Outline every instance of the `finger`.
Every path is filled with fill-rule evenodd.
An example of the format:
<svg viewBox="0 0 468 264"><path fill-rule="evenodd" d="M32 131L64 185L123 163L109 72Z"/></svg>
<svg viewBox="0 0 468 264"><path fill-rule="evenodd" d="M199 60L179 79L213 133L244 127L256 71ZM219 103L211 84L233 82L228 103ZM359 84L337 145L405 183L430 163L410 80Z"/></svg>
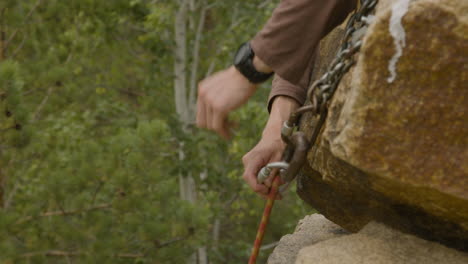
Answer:
<svg viewBox="0 0 468 264"><path fill-rule="evenodd" d="M264 195L268 194L268 190L269 190L265 185L261 184L258 183L257 180L256 174L254 173L250 170L246 170L244 173L243 177L244 179L253 191Z"/></svg>
<svg viewBox="0 0 468 264"><path fill-rule="evenodd" d="M206 128L206 118L205 107L203 102L199 97L197 104L196 122L198 127L201 128Z"/></svg>
<svg viewBox="0 0 468 264"><path fill-rule="evenodd" d="M274 181L275 176L279 174L279 169L275 169L277 168L273 169L272 171L265 181L264 180L264 185L270 188L271 188L271 187L273 183L273 179Z"/></svg>
<svg viewBox="0 0 468 264"><path fill-rule="evenodd" d="M229 139L230 135L227 127L228 123L226 119L226 115L222 112L218 110L214 109L212 115L213 113L213 117L211 121L213 129L221 136L225 139Z"/></svg>
<svg viewBox="0 0 468 264"><path fill-rule="evenodd" d="M251 188L253 191L259 194L267 196L266 195L268 194L269 190L269 188L262 184L257 183L256 176L253 174L247 174L245 177L245 179L247 183Z"/></svg>
<svg viewBox="0 0 468 264"><path fill-rule="evenodd" d="M251 188L256 192L264 195L268 194L268 189L265 185L257 183L257 174L261 167L261 160L252 159L247 161L246 160L244 173L243 177L244 179Z"/></svg>
<svg viewBox="0 0 468 264"><path fill-rule="evenodd" d="M205 106L205 114L206 128L210 130L213 130L212 125L212 109L207 103Z"/></svg>

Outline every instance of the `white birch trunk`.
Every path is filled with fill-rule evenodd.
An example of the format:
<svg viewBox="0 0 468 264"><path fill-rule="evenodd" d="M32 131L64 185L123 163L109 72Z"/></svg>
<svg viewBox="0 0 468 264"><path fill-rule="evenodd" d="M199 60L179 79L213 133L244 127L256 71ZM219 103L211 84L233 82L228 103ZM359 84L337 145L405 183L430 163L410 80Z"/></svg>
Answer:
<svg viewBox="0 0 468 264"><path fill-rule="evenodd" d="M188 78L187 39L187 24L190 20L193 28L195 19L188 16L189 8L193 14L195 10L196 0L179 0L179 8L176 14L175 21L175 43L174 82L174 90L176 110L184 130L191 124L194 123L195 115L196 79L199 61L199 44L202 32L206 9L203 9L197 28L197 33L195 41L195 46L192 53L193 58L191 67L190 84L188 82ZM197 187L193 176L190 172L188 175L179 174L179 180L180 198L191 203L196 203L197 199ZM189 257L186 264L208 264L208 256L206 247L201 247ZM185 159L184 144L182 141L179 146L179 161L183 163Z"/></svg>
<svg viewBox="0 0 468 264"><path fill-rule="evenodd" d="M191 108L191 118L195 119L196 103L197 81L199 60L200 44L206 17L206 13L208 9L208 6L202 7L199 19L194 43L193 48L193 60L191 69L191 73L189 89L190 89L189 95L189 99L188 101ZM203 4L206 2L204 1L201 3Z"/></svg>
<svg viewBox="0 0 468 264"><path fill-rule="evenodd" d="M188 105L187 92L187 33L186 26L188 17L187 13L190 1L188 0L179 1L179 8L176 14L175 21L175 41L176 45L175 50L174 75L174 90L176 111L178 115L184 130L191 122L189 114L190 110L190 106ZM196 202L195 180L190 175L179 175L180 197L184 200L194 203ZM183 163L185 158L184 149L184 144L182 141L179 146L179 161Z"/></svg>
<svg viewBox="0 0 468 264"><path fill-rule="evenodd" d="M190 121L188 117L187 96L187 77L186 79L187 74L186 70L187 66L187 33L186 26L188 6L188 0L179 1L180 5L175 18L175 45L176 43L175 51L174 74L174 90L176 111L183 125L187 125Z"/></svg>
<svg viewBox="0 0 468 264"><path fill-rule="evenodd" d="M218 246L220 237L221 227L221 222L219 218L216 218L214 222L213 229L212 233L213 247L212 247L214 251L216 251L218 250Z"/></svg>
<svg viewBox="0 0 468 264"><path fill-rule="evenodd" d="M208 264L208 260L207 249L206 247L202 247L198 249L198 264Z"/></svg>

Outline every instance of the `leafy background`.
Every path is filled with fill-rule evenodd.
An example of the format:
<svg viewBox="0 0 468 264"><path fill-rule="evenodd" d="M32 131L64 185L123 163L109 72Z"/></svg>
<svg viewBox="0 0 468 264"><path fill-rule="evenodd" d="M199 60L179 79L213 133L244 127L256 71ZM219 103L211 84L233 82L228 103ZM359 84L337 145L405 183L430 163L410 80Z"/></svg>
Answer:
<svg viewBox="0 0 468 264"><path fill-rule="evenodd" d="M263 85L246 106L235 112L232 117L239 125L232 140L226 143L212 133L196 129L193 124L193 102L186 98L189 115L184 117L175 104L176 92L174 81L178 73L187 77L182 88L188 95L194 81L231 64L231 59L239 44L254 36L271 13L277 1L261 0L240 1L226 0L68 0L1 0L0 8L0 263L246 263L264 204L241 180L242 170L241 157L256 144L268 117L266 106L269 84ZM285 234L292 232L298 220L312 211L299 200L292 189L289 195L275 206L265 244L275 243ZM181 42L177 42L175 32L177 15L182 15L185 32L186 55L182 62L176 53ZM195 190L195 196L189 199L181 185L183 180ZM265 262L272 248L261 251L260 264ZM183 63L183 72L174 72L176 63Z"/></svg>

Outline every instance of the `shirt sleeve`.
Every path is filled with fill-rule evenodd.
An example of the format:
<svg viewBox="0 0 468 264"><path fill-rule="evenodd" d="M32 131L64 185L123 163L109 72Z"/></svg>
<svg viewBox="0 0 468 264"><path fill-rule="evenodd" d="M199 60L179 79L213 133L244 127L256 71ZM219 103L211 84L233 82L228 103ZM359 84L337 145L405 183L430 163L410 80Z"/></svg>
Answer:
<svg viewBox="0 0 468 264"><path fill-rule="evenodd" d="M279 95L284 95L289 96L303 103L303 98L299 100L298 96L304 97L310 80L310 76L312 71L316 52L319 41L335 27L343 22L347 16L356 6L356 0L282 0L264 27L254 38L251 42L252 49L258 57L274 70L276 76L274 80L269 106L270 106L273 98Z"/></svg>
<svg viewBox="0 0 468 264"><path fill-rule="evenodd" d="M282 78L278 75L275 75L272 84L272 88L268 100L268 111L270 112L274 99L278 96L287 96L297 101L301 106L304 102L306 97L306 90L297 85L291 83Z"/></svg>

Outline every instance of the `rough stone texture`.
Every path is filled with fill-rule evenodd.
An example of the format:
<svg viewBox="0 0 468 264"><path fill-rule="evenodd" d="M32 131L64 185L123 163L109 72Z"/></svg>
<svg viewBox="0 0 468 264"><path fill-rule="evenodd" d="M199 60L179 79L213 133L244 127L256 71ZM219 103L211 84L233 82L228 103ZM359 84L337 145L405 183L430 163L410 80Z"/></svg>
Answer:
<svg viewBox="0 0 468 264"><path fill-rule="evenodd" d="M303 248L328 239L335 238L348 234L349 233L337 225L326 219L323 215L317 214L312 214L314 215L307 216L299 222L294 233L285 236L281 239L271 255L270 255L267 264L289 264L294 262L299 251Z"/></svg>
<svg viewBox="0 0 468 264"><path fill-rule="evenodd" d="M422 263L427 264L463 264L468 263L468 254L448 248L437 243L427 241L408 234L404 234L377 223L370 223L358 233L339 237L320 242L308 247L302 249L297 256L296 264L418 264Z"/></svg>
<svg viewBox="0 0 468 264"><path fill-rule="evenodd" d="M332 221L351 231L357 231L372 220L377 220L397 229L415 234L426 239L438 241L452 247L468 250L468 16L468 0L422 0L412 1L402 23L406 34L406 46L396 68L397 76L393 83L386 82L389 76L388 63L395 53L395 46L389 30L392 0L380 0L375 18L368 31L356 67L344 77L330 107L329 117L318 147L309 151L308 162L298 180L298 192L300 196ZM310 125L314 123L309 116L305 116L302 129L310 134Z"/></svg>

